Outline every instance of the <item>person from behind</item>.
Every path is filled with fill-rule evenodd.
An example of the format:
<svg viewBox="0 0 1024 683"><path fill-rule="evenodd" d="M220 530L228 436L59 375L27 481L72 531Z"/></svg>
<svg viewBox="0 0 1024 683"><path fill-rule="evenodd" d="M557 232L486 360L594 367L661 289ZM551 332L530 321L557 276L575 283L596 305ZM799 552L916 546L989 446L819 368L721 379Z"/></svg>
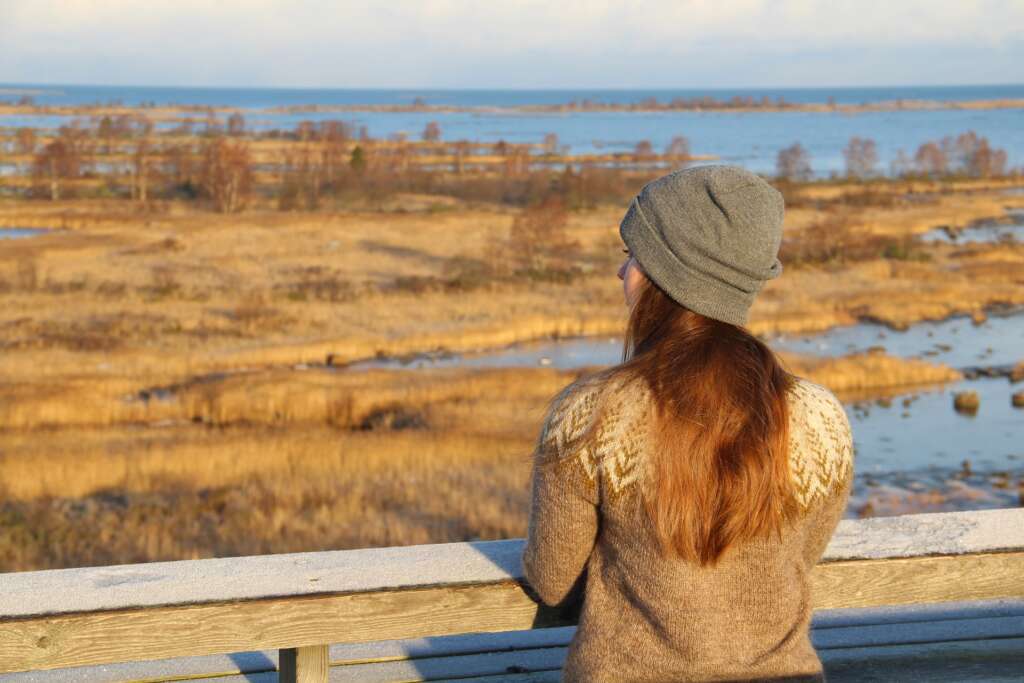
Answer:
<svg viewBox="0 0 1024 683"><path fill-rule="evenodd" d="M822 665L810 641L811 600L809 578L846 507L853 472L851 428L841 403L826 389L786 371L772 350L745 329L749 309L764 282L781 274L779 258L784 208L781 195L759 176L733 166L703 166L674 172L645 186L631 204L619 227L628 255L619 272L629 312L622 363L571 383L551 402L534 452L528 536L522 560L527 581L546 604L564 603L582 590L579 625L569 647L562 675L567 682L823 680Z"/></svg>

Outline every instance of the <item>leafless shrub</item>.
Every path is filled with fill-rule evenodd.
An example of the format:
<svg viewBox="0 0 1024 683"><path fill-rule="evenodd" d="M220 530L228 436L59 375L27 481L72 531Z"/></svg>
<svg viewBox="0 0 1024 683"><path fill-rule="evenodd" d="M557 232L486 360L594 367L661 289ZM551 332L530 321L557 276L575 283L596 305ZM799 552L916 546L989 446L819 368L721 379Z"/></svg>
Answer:
<svg viewBox="0 0 1024 683"><path fill-rule="evenodd" d="M556 196L551 196L540 203L526 208L514 220L509 233L509 258L518 272L538 278L568 273L571 269L571 259L578 251L578 244L569 241L567 230L568 213L562 200Z"/></svg>
<svg viewBox="0 0 1024 683"><path fill-rule="evenodd" d="M792 181L806 181L812 178L813 174L808 153L798 141L778 151L776 162L776 175L780 178Z"/></svg>
<svg viewBox="0 0 1024 683"><path fill-rule="evenodd" d="M200 184L206 195L213 200L218 211L225 213L233 213L241 210L248 200L253 180L248 149L244 143L231 142L223 138L218 138L207 144L203 152L203 160L200 175Z"/></svg>
<svg viewBox="0 0 1024 683"><path fill-rule="evenodd" d="M656 156L652 143L648 140L642 140L636 144L633 153L633 160L637 162L641 162L653 160Z"/></svg>
<svg viewBox="0 0 1024 683"><path fill-rule="evenodd" d="M684 136L674 136L665 150L665 156L675 162L684 162L690 159L691 155L689 140Z"/></svg>
<svg viewBox="0 0 1024 683"><path fill-rule="evenodd" d="M850 138L848 145L843 151L846 167L846 173L848 177L857 178L866 178L873 174L878 161L877 147L873 139L855 137Z"/></svg>
<svg viewBox="0 0 1024 683"><path fill-rule="evenodd" d="M440 140L441 136L441 128L437 121L430 121L425 126L421 136L424 141L433 142Z"/></svg>

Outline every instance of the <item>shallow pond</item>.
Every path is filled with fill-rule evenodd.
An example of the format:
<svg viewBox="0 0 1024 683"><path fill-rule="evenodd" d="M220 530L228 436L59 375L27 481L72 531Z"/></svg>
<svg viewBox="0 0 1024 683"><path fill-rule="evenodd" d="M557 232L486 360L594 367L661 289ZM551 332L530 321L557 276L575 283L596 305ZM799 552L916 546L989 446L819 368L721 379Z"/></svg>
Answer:
<svg viewBox="0 0 1024 683"><path fill-rule="evenodd" d="M985 322L975 325L969 317L955 317L943 321L919 323L904 331L895 331L883 325L866 323L834 328L825 333L810 335L777 336L766 340L776 349L820 356L841 356L881 346L891 355L920 358L957 367L1010 364L1024 359L1024 311L1014 310L991 314ZM406 357L370 359L349 365L349 369L394 368L489 367L530 367L547 366L565 369L593 365L609 365L621 361L622 344L618 338L575 338L527 343L488 352L457 354L443 352L419 354Z"/></svg>
<svg viewBox="0 0 1024 683"><path fill-rule="evenodd" d="M44 234L51 231L46 229L28 228L4 227L0 227L0 240L5 239L13 239L26 238Z"/></svg>
<svg viewBox="0 0 1024 683"><path fill-rule="evenodd" d="M1011 394L1024 388L1002 379L977 379L923 389L915 388L887 399L846 403L854 433L857 476L850 514L899 514L918 511L1002 507L1024 504L1024 481L1024 410L1012 407ZM821 335L777 338L769 341L776 348L820 355L841 355L883 345L891 355L925 358L957 367L1008 364L1024 359L1024 311L1010 311L975 326L967 316L916 325L902 332L866 323L835 329ZM401 359L377 359L353 365L349 368L524 367L548 366L562 368L612 364L620 361L621 341L614 338L578 338L524 344L480 354L424 354ZM953 394L967 390L977 391L982 403L974 416L957 413L953 408Z"/></svg>
<svg viewBox="0 0 1024 683"><path fill-rule="evenodd" d="M987 321L975 325L969 317L954 317L943 321L918 323L903 331L895 331L882 325L866 323L834 328L824 333L815 335L779 336L767 340L777 349L822 356L839 356L867 350L872 347L883 347L890 355L925 359L959 368L982 365L1003 365L1015 363L1024 359L1024 311L1016 310L990 314Z"/></svg>
<svg viewBox="0 0 1024 683"><path fill-rule="evenodd" d="M913 391L890 398L871 401L857 401L847 405L857 448L857 469L862 474L937 468L947 470L961 469L966 460L971 471L1020 470L1024 464L1024 410L1012 406L1011 395L1024 387L1013 385L1004 379L980 379L960 382L931 389ZM953 410L953 394L964 390L976 391L980 399L980 407L975 415L962 414Z"/></svg>
<svg viewBox="0 0 1024 683"><path fill-rule="evenodd" d="M936 228L922 235L920 239L925 242L955 244L1010 242L1024 242L1024 211L1020 210L1008 211L1008 221L987 221L958 231L954 231L943 228Z"/></svg>

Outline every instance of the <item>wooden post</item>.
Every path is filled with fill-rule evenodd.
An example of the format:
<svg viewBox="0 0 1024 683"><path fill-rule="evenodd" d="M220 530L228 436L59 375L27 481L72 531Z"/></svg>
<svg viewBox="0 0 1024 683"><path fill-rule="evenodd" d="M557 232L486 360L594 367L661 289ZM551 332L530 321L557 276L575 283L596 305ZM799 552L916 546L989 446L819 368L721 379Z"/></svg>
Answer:
<svg viewBox="0 0 1024 683"><path fill-rule="evenodd" d="M295 648L279 649L279 683L326 683L328 679L328 644Z"/></svg>

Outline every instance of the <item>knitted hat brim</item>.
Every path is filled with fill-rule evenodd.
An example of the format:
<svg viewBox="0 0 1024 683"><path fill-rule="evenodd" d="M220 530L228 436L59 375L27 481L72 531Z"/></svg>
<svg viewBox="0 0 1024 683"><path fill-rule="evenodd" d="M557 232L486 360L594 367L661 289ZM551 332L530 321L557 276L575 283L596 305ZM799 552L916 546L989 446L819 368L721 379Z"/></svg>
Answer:
<svg viewBox="0 0 1024 683"><path fill-rule="evenodd" d="M620 224L620 236L647 276L675 301L689 309L711 318L739 326L746 325L747 313L759 289L744 291L710 273L704 273L683 262L673 254L659 232L644 216L638 200L634 199Z"/></svg>

